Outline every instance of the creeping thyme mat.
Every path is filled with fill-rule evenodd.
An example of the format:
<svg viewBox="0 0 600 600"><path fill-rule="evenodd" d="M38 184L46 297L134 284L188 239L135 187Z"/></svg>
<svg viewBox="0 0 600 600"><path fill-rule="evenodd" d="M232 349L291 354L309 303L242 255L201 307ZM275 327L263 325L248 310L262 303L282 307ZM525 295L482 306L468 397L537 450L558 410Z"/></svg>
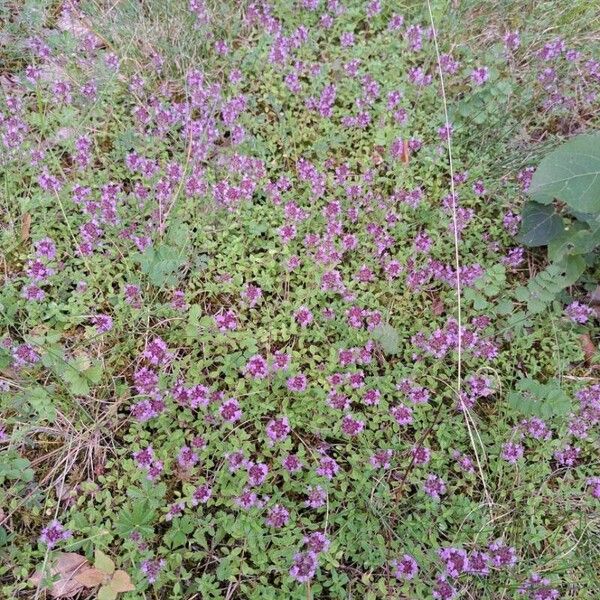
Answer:
<svg viewBox="0 0 600 600"><path fill-rule="evenodd" d="M600 501L598 339L598 265L586 264L574 278L548 269L544 250L527 250L517 242L522 204L542 154L566 137L598 128L599 47L594 10L586 0L532 2L304 0L212 2L203 0L85 1L24 0L0 8L4 26L0 108L2 224L0 314L0 598L197 599L452 599L592 600L600 597Z"/></svg>

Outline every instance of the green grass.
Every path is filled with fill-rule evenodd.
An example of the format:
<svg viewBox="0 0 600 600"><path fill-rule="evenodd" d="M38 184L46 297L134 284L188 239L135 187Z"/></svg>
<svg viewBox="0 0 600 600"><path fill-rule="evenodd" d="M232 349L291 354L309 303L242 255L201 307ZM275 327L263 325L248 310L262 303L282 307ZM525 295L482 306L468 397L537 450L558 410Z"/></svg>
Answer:
<svg viewBox="0 0 600 600"><path fill-rule="evenodd" d="M27 1L0 8L8 49L2 59L2 114L17 113L28 128L20 145L0 159L1 232L0 401L4 438L0 438L0 598L44 598L50 593L29 580L36 569L53 565L62 552L77 552L93 564L98 549L129 575L136 589L118 596L124 599L429 599L444 568L438 549L486 550L496 539L515 549L518 560L512 568L491 567L489 576L463 574L453 581L459 598L499 599L536 598L518 591L535 571L563 598L593 600L600 592L596 570L600 518L587 479L598 475L598 422L581 408L576 393L597 383L596 357L584 357L581 335L598 342L598 319L577 326L565 317L564 306L575 300L587 303L600 273L591 263L576 286L560 289L539 313L519 298L517 290L548 265L544 250L529 251L520 265L506 268L501 259L518 244L502 224L507 211L518 213L526 197L516 175L566 138L599 127L589 92L599 92L598 82L582 74L585 61L598 56L598 20L589 2L432 2L440 52L449 52L462 63L456 75L445 74L454 173L468 172L467 183L457 184L461 207L473 212L458 244L461 265L482 265L483 276L461 290L461 321L490 317L479 335L494 342L498 356L482 358L465 347L460 360L454 349L437 358L421 351L413 337L446 327L459 310L452 276L435 276L416 289L406 281L407 272L427 267L427 255L413 250L414 237L425 230L431 239L430 258L454 269L455 249L451 214L441 206L450 189L450 164L437 130L445 122L433 43L424 38L422 51L410 53L402 36L386 29L393 12L403 13L406 24L430 25L427 4L382 2L382 13L368 20L364 1L350 0L329 31L319 27L320 10L299 10L300 2L273 1L272 14L288 37L301 25L310 32L283 67L268 61L273 37L251 19L251 2L207 2L212 22L199 28L185 1L81 1L77 24L98 36L97 50L86 55L75 36L59 29L64 22L58 2ZM519 381L528 378L566 393L568 409L548 417L551 440L523 439L524 456L513 465L502 458L503 444L517 441L528 411L508 400ZM342 432L342 412L328 405L332 374L364 370L366 387L381 391L379 405L362 402L363 389L342 388L364 430L354 438ZM179 110L191 97L189 70L201 71L210 90L186 113L209 128L190 135L180 124L140 126L135 108ZM584 56L573 63L562 58L552 63L562 93L573 100L574 108L542 108L547 93L536 78L546 65L536 53L558 36ZM92 219L72 197L73 185L87 186L97 202L110 182L120 183L114 223L103 208L89 208L103 232L90 253L78 252L82 226ZM49 237L57 244L43 301L28 301L22 296L37 241ZM135 389L134 374L143 364L156 371L165 408L148 421L135 420L130 409L149 395ZM323 531L331 542L308 584L289 575L306 534ZM262 502L245 511L237 504L248 483L244 468L231 473L226 456L237 451L270 469L265 482L253 488ZM273 357L278 350L291 354L291 371L256 380L242 373L251 356ZM53 57L36 86L22 79L26 64L44 64L27 47L34 34L48 41ZM256 183L250 198L226 209L215 200L214 186L222 181L237 187L246 175ZM457 410L457 380L464 392L471 376L487 377L494 393L478 398L466 415ZM233 146L234 133L222 117L226 102L243 93L247 102L236 122L245 128L245 141ZM174 399L179 381L211 389L209 406L183 406ZM165 468L152 483L132 455L150 445ZM158 175L147 179L127 168L124 156L132 150L158 164ZM54 517L73 534L50 550L38 537ZM306 106L331 82L338 89L330 118ZM155 337L163 339L174 357L158 367L142 355ZM393 141L414 136L424 143L405 163L391 155ZM407 378L431 392L427 403L414 405L395 386ZM206 443L192 469L178 466L178 453L200 435ZM153 188L171 162L182 167L162 204ZM283 441L268 444L267 422L285 414L292 430ZM408 582L394 577L393 560L414 556L420 573ZM322 290L322 274L335 267L352 296ZM292 220L291 201L305 212L290 243L282 243L278 228ZM370 347L370 363L340 365L339 350ZM442 477L448 489L438 503L422 491L429 473ZM395 122L386 94L400 88L409 122ZM77 169L75 142L84 133L92 142L92 162ZM323 176L324 192L316 193L297 165L304 158ZM340 472L330 481L315 472L323 452L336 459ZM18 367L12 352L27 343L40 354L39 362ZM227 424L218 412L222 401L237 398L243 417ZM291 92L284 80L296 60L304 63L301 92ZM326 489L326 504L314 510L304 505L308 485ZM575 466L559 465L554 455L568 444L582 448ZM73 84L73 102L57 101L51 87L57 77ZM274 504L289 510L289 522L279 529L264 522ZM63 182L58 193L45 191L37 182L43 166ZM501 36L519 29L522 44L508 61ZM367 73L379 84L378 96L358 109ZM413 408L413 424L400 426L389 411L403 403ZM286 378L301 372L308 376L308 391L298 394L287 389ZM433 76L432 85L410 85L408 72L417 65ZM488 65L491 77L480 89L468 82L471 69ZM413 209L392 195L420 187L422 202ZM342 119L368 109L372 121L364 128L345 126ZM390 469L371 468L374 451L393 449ZM579 440L568 430L571 414L589 425L588 436ZM220 332L213 317L233 310L237 328ZM418 466L410 456L414 444L431 450L429 463ZM149 581L142 565L149 560L165 560L155 581ZM474 472L460 471L452 450L471 455ZM306 467L291 474L280 463L293 452ZM388 281L383 266L393 259L403 266L402 276ZM349 325L346 312L356 305L365 311L360 328ZM95 314L112 316L112 329L100 333L91 320ZM355 193L339 182L335 169L347 163ZM242 297L248 283L263 289L256 307ZM97 98L87 101L77 90L92 79L98 86ZM293 315L307 305L315 320L303 329ZM387 334L365 327L371 313L380 313ZM196 196L188 194L184 179L194 174L204 186ZM355 235L357 245L335 259L345 233ZM199 485L213 488L207 504L192 502ZM127 302L126 285L140 286L140 306ZM374 272L373 281L361 282L355 275L364 264ZM110 51L120 58L118 74L104 63ZM359 76L348 76L345 63L360 59ZM134 197L136 183L150 188L146 202ZM341 33L354 31L355 45L340 47ZM230 52L223 57L213 50L216 40L228 42ZM184 308L171 305L175 289L184 292ZM488 191L482 198L471 190L480 178ZM31 149L47 152L39 164L31 163ZM135 75L144 77L144 89L129 89ZM331 202L339 202L340 216L326 217ZM254 160L235 170L236 153ZM99 597L97 586L81 591L81 598ZM11 96L22 98L23 110L10 109ZM133 236L149 238L150 249L139 248ZM183 501L183 513L168 519L170 509ZM302 260L296 269L285 268L294 255ZM291 182L274 191L280 177ZM239 83L228 77L239 68Z"/></svg>

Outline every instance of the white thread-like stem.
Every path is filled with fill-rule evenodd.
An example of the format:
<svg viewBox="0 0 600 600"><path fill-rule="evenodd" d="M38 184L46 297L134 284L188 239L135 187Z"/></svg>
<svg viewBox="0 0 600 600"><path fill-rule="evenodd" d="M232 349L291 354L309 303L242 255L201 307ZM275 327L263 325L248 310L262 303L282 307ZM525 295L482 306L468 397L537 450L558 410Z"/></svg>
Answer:
<svg viewBox="0 0 600 600"><path fill-rule="evenodd" d="M471 444L475 457L487 502L490 507L494 504L488 490L473 433L476 426L468 408L463 401L461 390L462 386L462 313L461 290L460 255L459 248L460 238L458 228L453 162L450 129L444 79L442 70L436 30L430 0L426 0L429 14L436 56L438 75L440 80L446 131L446 140L448 153L450 177L451 199L454 245L454 257L456 277L457 323L458 321L457 370L456 393L465 419ZM481 439L477 431L477 436L484 451Z"/></svg>

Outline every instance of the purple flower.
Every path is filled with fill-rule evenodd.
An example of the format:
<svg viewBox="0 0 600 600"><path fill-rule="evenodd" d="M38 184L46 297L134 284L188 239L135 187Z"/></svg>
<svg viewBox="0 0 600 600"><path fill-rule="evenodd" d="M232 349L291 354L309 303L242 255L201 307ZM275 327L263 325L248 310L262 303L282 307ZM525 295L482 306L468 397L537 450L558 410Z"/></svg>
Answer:
<svg viewBox="0 0 600 600"><path fill-rule="evenodd" d="M237 328L237 319L235 314L232 310L227 310L226 312L214 316L214 321L218 328L221 332L232 331Z"/></svg>
<svg viewBox="0 0 600 600"><path fill-rule="evenodd" d="M310 486L307 490L307 499L305 502L305 506L315 509L320 508L325 505L327 498L327 492L320 486Z"/></svg>
<svg viewBox="0 0 600 600"><path fill-rule="evenodd" d="M590 489L590 493L593 498L600 500L600 477L592 477L587 479L586 484Z"/></svg>
<svg viewBox="0 0 600 600"><path fill-rule="evenodd" d="M474 85L479 86L483 85L489 78L489 70L486 66L476 68L472 71L470 76L471 80Z"/></svg>
<svg viewBox="0 0 600 600"><path fill-rule="evenodd" d="M272 419L269 421L266 427L266 431L270 444L271 444L285 440L291 431L287 417Z"/></svg>
<svg viewBox="0 0 600 600"><path fill-rule="evenodd" d="M252 487L256 487L262 484L265 480L269 471L267 465L263 463L257 463L249 462L246 467L247 472L248 476L248 485Z"/></svg>
<svg viewBox="0 0 600 600"><path fill-rule="evenodd" d="M392 561L391 565L393 569L393 573L396 578L400 580L411 580L417 575L419 568L415 558L408 554L404 554L401 559Z"/></svg>
<svg viewBox="0 0 600 600"><path fill-rule="evenodd" d="M578 459L581 452L581 448L577 447L573 447L570 445L566 445L563 449L558 450L554 453L554 457L558 463L560 465L564 467L572 467L576 464Z"/></svg>
<svg viewBox="0 0 600 600"><path fill-rule="evenodd" d="M521 421L520 426L524 431L526 435L538 440L549 440L552 435L545 422L541 419L537 417L530 417L532 418Z"/></svg>
<svg viewBox="0 0 600 600"><path fill-rule="evenodd" d="M340 37L340 42L342 47L345 48L352 46L354 43L354 34L351 32L343 32L341 36Z"/></svg>
<svg viewBox="0 0 600 600"><path fill-rule="evenodd" d="M295 473L300 471L303 467L302 463L298 457L294 454L286 455L282 460L282 464L283 468L290 473Z"/></svg>
<svg viewBox="0 0 600 600"><path fill-rule="evenodd" d="M351 436L356 436L363 430L364 426L364 422L360 420L356 419L350 415L345 415L342 420L341 428L344 434Z"/></svg>
<svg viewBox="0 0 600 600"><path fill-rule="evenodd" d="M477 575L484 576L489 574L489 564L490 558L488 554L484 552L477 550L473 550L469 555L468 559L468 563L467 569L469 573Z"/></svg>
<svg viewBox="0 0 600 600"><path fill-rule="evenodd" d="M592 309L589 307L576 301L574 301L565 308L565 313L569 319L575 323L579 324L583 324L587 322L593 313Z"/></svg>
<svg viewBox="0 0 600 600"><path fill-rule="evenodd" d="M180 450L178 455L177 462L181 468L187 470L192 468L198 461L198 457L189 446L183 446Z"/></svg>
<svg viewBox="0 0 600 600"><path fill-rule="evenodd" d="M236 499L236 504L242 508L242 509L247 510L257 505L258 501L257 494L249 490L244 490L242 494Z"/></svg>
<svg viewBox="0 0 600 600"><path fill-rule="evenodd" d="M107 332L111 330L113 326L113 320L111 316L104 314L99 314L92 317L91 320L92 323L95 327L99 335Z"/></svg>
<svg viewBox="0 0 600 600"><path fill-rule="evenodd" d="M269 510L267 517L265 521L268 526L275 528L280 528L284 526L288 523L289 517L289 512L286 508L281 505L276 505Z"/></svg>
<svg viewBox="0 0 600 600"><path fill-rule="evenodd" d="M497 540L489 545L489 552L491 563L494 567L501 568L510 568L517 564L517 557L515 548L505 545L501 540Z"/></svg>
<svg viewBox="0 0 600 600"><path fill-rule="evenodd" d="M508 32L504 35L503 39L505 47L507 51L513 51L517 49L520 45L520 37L518 31L514 31L512 32Z"/></svg>
<svg viewBox="0 0 600 600"><path fill-rule="evenodd" d="M370 457L370 464L375 468L389 469L391 465L391 460L393 456L393 450L388 449L386 450L381 450L377 452Z"/></svg>
<svg viewBox="0 0 600 600"><path fill-rule="evenodd" d="M432 498L437 501L439 501L442 495L446 494L446 486L444 482L441 478L434 474L429 474L424 484L423 488L426 493Z"/></svg>
<svg viewBox="0 0 600 600"><path fill-rule="evenodd" d="M12 353L15 367L20 368L26 366L32 365L40 361L41 356L30 344L22 344L13 348Z"/></svg>
<svg viewBox="0 0 600 600"><path fill-rule="evenodd" d="M159 573L166 564L164 559L149 559L144 561L143 561L140 567L140 571L145 575L149 583L154 583L157 578Z"/></svg>
<svg viewBox="0 0 600 600"><path fill-rule="evenodd" d="M43 529L39 538L39 541L44 544L49 548L53 548L56 544L62 540L69 539L72 535L72 531L64 529L63 525L57 520L53 520Z"/></svg>
<svg viewBox="0 0 600 600"><path fill-rule="evenodd" d="M452 600L457 595L457 591L443 576L439 576L437 580L436 584L432 592L432 596L437 600Z"/></svg>
<svg viewBox="0 0 600 600"><path fill-rule="evenodd" d="M305 306L301 306L294 314L294 318L301 327L306 327L313 322L313 315L311 311Z"/></svg>
<svg viewBox="0 0 600 600"><path fill-rule="evenodd" d="M516 464L519 459L523 457L524 448L521 444L510 442L508 442L503 445L502 449L501 458L506 461L512 464Z"/></svg>
<svg viewBox="0 0 600 600"><path fill-rule="evenodd" d="M44 300L46 296L46 292L35 284L29 284L24 286L21 292L21 296L28 301L40 302Z"/></svg>
<svg viewBox="0 0 600 600"><path fill-rule="evenodd" d="M202 485L197 487L193 494L192 499L192 503L195 507L199 503L205 504L210 498L212 494L212 489L207 485Z"/></svg>
<svg viewBox="0 0 600 600"><path fill-rule="evenodd" d="M455 578L459 577L463 572L468 571L469 565L466 550L455 548L447 548L439 550L439 556L444 563L446 568L446 572L450 577Z"/></svg>
<svg viewBox="0 0 600 600"><path fill-rule="evenodd" d="M147 344L142 356L152 364L158 366L168 364L172 357L165 342L159 337L157 337Z"/></svg>
<svg viewBox="0 0 600 600"><path fill-rule="evenodd" d="M429 449L423 446L414 446L411 450L411 454L413 461L415 465L420 466L427 464L430 461L431 453Z"/></svg>
<svg viewBox="0 0 600 600"><path fill-rule="evenodd" d="M47 237L40 240L35 243L35 247L36 253L39 257L44 258L51 260L55 258L56 254L56 247L54 241L50 238Z"/></svg>
<svg viewBox="0 0 600 600"><path fill-rule="evenodd" d="M292 578L301 583L305 583L309 581L314 577L318 564L317 554L311 551L307 551L305 552L297 553L294 557L294 561L289 573Z"/></svg>
<svg viewBox="0 0 600 600"><path fill-rule="evenodd" d="M413 421L413 413L411 408L403 405L399 405L390 409L391 414L398 424L403 426L411 424Z"/></svg>
<svg viewBox="0 0 600 600"><path fill-rule="evenodd" d="M267 377L269 372L267 362L262 356L258 355L253 355L248 361L244 369L244 373L256 379L263 379Z"/></svg>
<svg viewBox="0 0 600 600"><path fill-rule="evenodd" d="M518 591L521 594L527 594L531 600L557 600L560 596L559 591L551 587L549 578L544 578L537 573L532 573L530 576Z"/></svg>
<svg viewBox="0 0 600 600"><path fill-rule="evenodd" d="M337 474L339 470L339 466L335 460L326 456L321 458L319 465L316 471L317 474L326 478L330 480L334 478Z"/></svg>
<svg viewBox="0 0 600 600"><path fill-rule="evenodd" d="M303 540L306 545L309 546L309 550L317 554L327 551L330 545L330 541L325 534L319 531L316 531L307 536L305 536Z"/></svg>
<svg viewBox="0 0 600 600"><path fill-rule="evenodd" d="M227 400L220 406L219 411L220 416L227 422L234 423L240 419L242 415L242 411L238 402L235 398L231 398Z"/></svg>
<svg viewBox="0 0 600 600"><path fill-rule="evenodd" d="M302 392L306 390L307 384L307 377L303 374L297 374L287 379L287 387L290 391L295 392Z"/></svg>

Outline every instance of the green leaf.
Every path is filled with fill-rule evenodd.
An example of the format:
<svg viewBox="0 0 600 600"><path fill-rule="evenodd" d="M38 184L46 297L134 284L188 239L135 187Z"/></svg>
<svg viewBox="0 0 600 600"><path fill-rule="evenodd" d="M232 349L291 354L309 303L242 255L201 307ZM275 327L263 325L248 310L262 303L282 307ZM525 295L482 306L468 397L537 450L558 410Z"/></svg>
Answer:
<svg viewBox="0 0 600 600"><path fill-rule="evenodd" d="M600 213L587 213L574 210L570 210L571 214L579 220L587 224L593 233L600 231Z"/></svg>
<svg viewBox="0 0 600 600"><path fill-rule="evenodd" d="M529 201L524 206L522 213L522 219L520 229L516 239L521 243L533 247L546 245L561 234L564 229L563 219L555 211L553 205L544 205L537 202Z"/></svg>
<svg viewBox="0 0 600 600"><path fill-rule="evenodd" d="M115 569L115 564L110 557L100 550L96 548L95 553L95 559L94 566L99 570L109 575L113 573Z"/></svg>
<svg viewBox="0 0 600 600"><path fill-rule="evenodd" d="M548 258L553 261L557 261L562 259L568 255L584 255L593 251L600 243L600 232L595 233L591 231L584 225L580 223L574 223L571 227L565 229L563 233L551 242L548 246Z"/></svg>
<svg viewBox="0 0 600 600"><path fill-rule="evenodd" d="M52 400L45 389L40 386L37 386L24 392L24 396L33 409L41 420L45 420L52 424L55 420L57 415L56 409L53 404Z"/></svg>
<svg viewBox="0 0 600 600"><path fill-rule="evenodd" d="M376 327L372 330L372 337L375 341L379 342L386 354L396 355L399 351L399 335L395 328L388 324L383 324Z"/></svg>
<svg viewBox="0 0 600 600"><path fill-rule="evenodd" d="M528 416L536 416L544 419L548 419L557 416L564 416L570 413L571 407L571 403L568 397L560 387L557 382L553 381L546 384L540 383L532 379L527 378L519 381L516 386L516 391L511 392L508 396L508 403L514 408L520 412Z"/></svg>
<svg viewBox="0 0 600 600"><path fill-rule="evenodd" d="M585 270L586 262L582 256L568 255L558 262L552 263L528 282L527 286L520 286L515 291L515 298L521 302L527 302L528 313L536 314L545 310L562 290L569 286L574 284Z"/></svg>
<svg viewBox="0 0 600 600"><path fill-rule="evenodd" d="M600 212L600 133L580 135L568 141L552 152L542 160L533 177L529 190L530 196L536 201L543 204L550 204L554 198L563 201L572 208L579 211L595 213Z"/></svg>
<svg viewBox="0 0 600 600"><path fill-rule="evenodd" d="M115 600L119 594L113 590L109 586L105 585L100 587L98 591L97 600Z"/></svg>
<svg viewBox="0 0 600 600"><path fill-rule="evenodd" d="M167 245L162 245L157 248L153 247L148 248L141 254L137 254L135 259L140 265L142 270L149 278L152 284L158 287L169 285L175 285L178 279L177 275L185 263L185 258L182 252L178 248Z"/></svg>
<svg viewBox="0 0 600 600"><path fill-rule="evenodd" d="M122 508L118 516L115 525L115 532L124 539L128 539L133 532L139 532L145 537L151 536L153 532L151 525L155 517L155 511L148 504L145 500L139 500L134 502L129 506Z"/></svg>

